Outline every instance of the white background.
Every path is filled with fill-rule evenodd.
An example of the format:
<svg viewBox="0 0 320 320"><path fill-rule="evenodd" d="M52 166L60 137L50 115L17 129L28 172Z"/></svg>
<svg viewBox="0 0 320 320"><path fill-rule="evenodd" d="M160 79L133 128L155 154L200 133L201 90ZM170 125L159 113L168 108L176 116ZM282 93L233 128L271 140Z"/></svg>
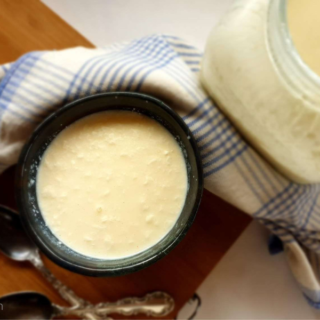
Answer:
<svg viewBox="0 0 320 320"><path fill-rule="evenodd" d="M230 0L43 0L46 4L63 18L83 35L97 46L102 46L112 43L144 36L155 33L174 34L192 42L200 48L203 48L208 34L218 19L226 10L232 1Z"/></svg>
<svg viewBox="0 0 320 320"><path fill-rule="evenodd" d="M197 316L198 319L320 319L320 312L308 306L295 283L287 266L283 254L275 256L269 256L267 249L267 240L268 234L263 227L254 222L247 229L197 291L203 302L202 306ZM176 35L188 40L201 49L204 48L207 36L220 17L227 9L232 0L42 0L46 4L94 44L98 46L104 46L111 43L127 40L155 33L163 33ZM181 317L188 314L188 305L181 313Z"/></svg>

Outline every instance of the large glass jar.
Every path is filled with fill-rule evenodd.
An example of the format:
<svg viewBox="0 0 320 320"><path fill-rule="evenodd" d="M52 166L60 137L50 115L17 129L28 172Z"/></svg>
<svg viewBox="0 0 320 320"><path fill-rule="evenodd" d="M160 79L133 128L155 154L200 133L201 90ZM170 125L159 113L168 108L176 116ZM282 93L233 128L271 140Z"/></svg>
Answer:
<svg viewBox="0 0 320 320"><path fill-rule="evenodd" d="M209 37L202 64L201 79L206 89L226 114L254 146L280 171L290 179L302 183L309 183L320 182L320 77L311 70L302 60L292 42L287 22L287 0L236 0L227 14L213 31Z"/></svg>

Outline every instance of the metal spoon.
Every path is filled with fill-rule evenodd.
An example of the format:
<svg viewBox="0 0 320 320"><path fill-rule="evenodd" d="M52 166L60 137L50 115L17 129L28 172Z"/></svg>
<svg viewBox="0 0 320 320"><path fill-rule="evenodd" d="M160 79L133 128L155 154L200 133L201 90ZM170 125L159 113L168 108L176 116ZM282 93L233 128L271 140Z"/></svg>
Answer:
<svg viewBox="0 0 320 320"><path fill-rule="evenodd" d="M101 306L100 304L93 306L93 305L74 308L63 307L52 303L45 295L34 292L22 292L8 295L0 298L0 319L51 319L58 316L76 316L81 318L84 317L87 319L112 319L107 316L111 313L119 313L125 315L135 315L139 313L139 304L132 305L132 301L127 299L106 305ZM148 315L154 315L155 309L157 315L158 315L164 312L162 302L158 305L158 301L156 297L147 296L141 299L141 303L147 300L150 305L149 312L146 312L147 310L144 305L144 313ZM162 300L162 293L160 293L159 299ZM132 309L133 306L136 309Z"/></svg>
<svg viewBox="0 0 320 320"><path fill-rule="evenodd" d="M49 299L45 296L37 293L27 292L24 292L7 295L0 298L0 319L50 319L54 316L55 312L55 307L51 303Z"/></svg>
<svg viewBox="0 0 320 320"><path fill-rule="evenodd" d="M69 288L63 284L45 267L38 250L34 243L29 239L22 227L19 216L15 212L8 208L0 205L0 224L1 228L0 237L0 249L5 255L13 260L23 262L28 261L41 272L41 273L52 285L58 292L62 298L71 304L72 306L77 307L81 305L86 305L89 303L79 297Z"/></svg>
<svg viewBox="0 0 320 320"><path fill-rule="evenodd" d="M51 319L58 316L69 316L69 315L81 317L85 316L88 319L98 319L95 317L89 318L87 314L94 314L90 309L90 307L86 308L85 307L76 309L63 307L54 304L44 295L39 293L33 292L22 292L8 295L0 298L0 319Z"/></svg>
<svg viewBox="0 0 320 320"><path fill-rule="evenodd" d="M73 310L77 309L82 310L83 308L90 309L94 308L94 305L79 297L69 288L60 282L44 265L38 250L34 243L29 239L24 231L17 213L6 207L0 205L0 224L1 228L0 237L0 250L8 257L16 261L28 261L33 264L58 292L62 298L71 304ZM100 310L102 315L112 313L117 313L129 316L141 313L156 317L164 316L170 313L174 308L174 301L171 296L163 292L155 292L146 295L144 298L139 298L133 297L120 300L114 303L101 303L96 306Z"/></svg>

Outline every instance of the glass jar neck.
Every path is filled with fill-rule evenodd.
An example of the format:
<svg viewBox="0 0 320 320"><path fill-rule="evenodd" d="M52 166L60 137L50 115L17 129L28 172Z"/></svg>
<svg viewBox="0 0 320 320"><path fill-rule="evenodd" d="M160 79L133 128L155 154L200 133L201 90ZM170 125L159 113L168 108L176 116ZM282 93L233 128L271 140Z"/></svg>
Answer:
<svg viewBox="0 0 320 320"><path fill-rule="evenodd" d="M276 68L280 76L292 92L294 94L300 94L302 99L319 108L320 106L320 78L301 58L293 43L288 26L287 15L287 0L270 0L269 5L267 24L267 40L270 53Z"/></svg>

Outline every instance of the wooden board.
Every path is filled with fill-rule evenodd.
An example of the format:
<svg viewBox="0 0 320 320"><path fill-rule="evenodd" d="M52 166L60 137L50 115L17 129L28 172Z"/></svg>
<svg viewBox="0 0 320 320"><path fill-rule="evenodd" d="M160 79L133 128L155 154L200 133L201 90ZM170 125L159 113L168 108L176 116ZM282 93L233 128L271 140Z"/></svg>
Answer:
<svg viewBox="0 0 320 320"><path fill-rule="evenodd" d="M72 288L79 295L95 303L102 301L112 301L129 296L140 296L152 291L161 290L170 293L176 301L176 308L169 318L174 317L178 311L193 294L200 284L219 261L250 222L250 218L228 204L206 191L205 190L200 210L194 224L184 240L166 257L149 268L133 274L121 277L100 279L81 276L62 269L45 258L46 263L56 276ZM60 49L76 46L92 47L93 45L56 15L38 0L0 0L0 64L13 61L26 52L34 50L43 50ZM62 300L30 265L13 262L0 254L0 296L14 291L33 290L47 294L54 302L63 304ZM10 169L0 176L0 203L15 208L14 193L14 167Z"/></svg>

